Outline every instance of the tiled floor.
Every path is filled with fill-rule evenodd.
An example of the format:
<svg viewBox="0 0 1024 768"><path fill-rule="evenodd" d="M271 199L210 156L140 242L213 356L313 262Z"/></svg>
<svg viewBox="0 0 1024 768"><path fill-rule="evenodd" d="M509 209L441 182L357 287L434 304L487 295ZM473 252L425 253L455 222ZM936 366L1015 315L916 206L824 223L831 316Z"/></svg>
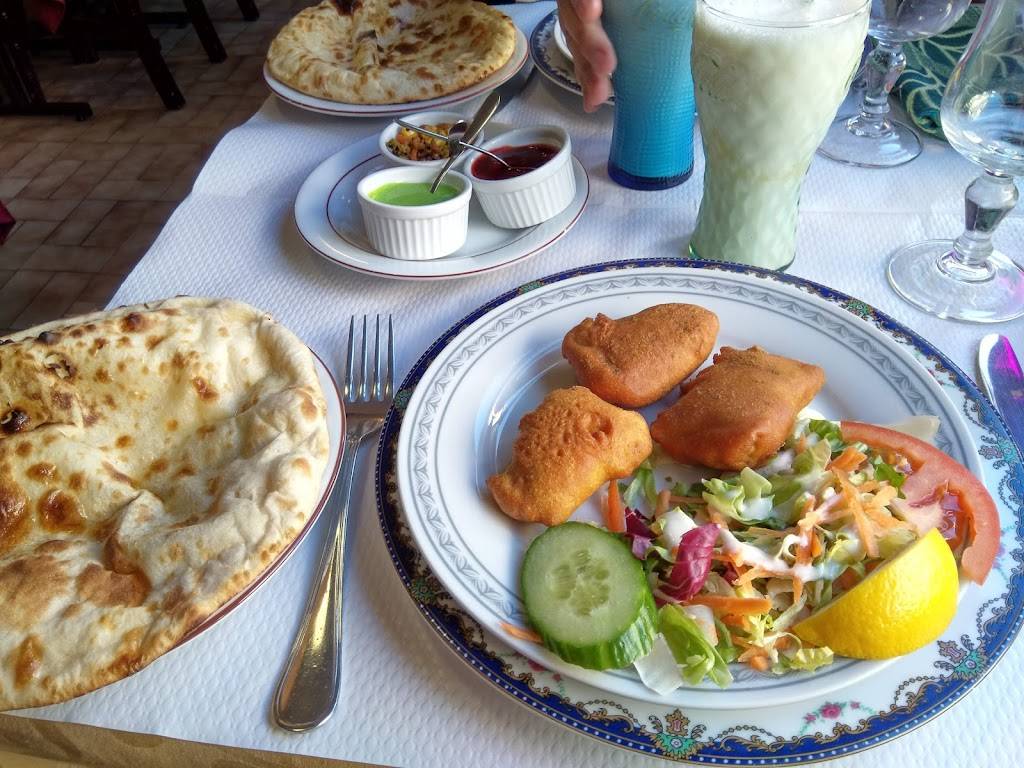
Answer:
<svg viewBox="0 0 1024 768"><path fill-rule="evenodd" d="M223 134L249 118L269 94L260 74L267 45L286 20L313 0L256 0L262 14L258 21L244 22L235 0L205 0L229 56L225 62L211 65L191 27L151 26L187 102L181 111L165 111L139 60L129 52L100 51L100 62L73 66L68 55L56 51L38 55L34 60L47 97L90 101L95 117L81 123L69 118L0 118L0 197L19 223L0 253L0 335L58 317L101 308L151 244L176 206L188 193L201 166ZM141 0L144 10L181 10L181 0Z"/></svg>

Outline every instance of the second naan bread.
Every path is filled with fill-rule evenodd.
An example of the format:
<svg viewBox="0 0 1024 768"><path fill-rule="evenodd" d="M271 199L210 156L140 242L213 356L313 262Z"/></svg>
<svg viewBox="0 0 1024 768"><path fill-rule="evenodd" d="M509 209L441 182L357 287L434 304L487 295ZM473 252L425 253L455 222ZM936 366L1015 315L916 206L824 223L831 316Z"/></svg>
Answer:
<svg viewBox="0 0 1024 768"><path fill-rule="evenodd" d="M514 23L501 12L482 3L465 0L326 0L302 11L286 24L270 45L266 63L274 77L285 84L311 96L352 104L395 104L435 98L462 90L488 77L506 63L514 52L516 35Z"/></svg>

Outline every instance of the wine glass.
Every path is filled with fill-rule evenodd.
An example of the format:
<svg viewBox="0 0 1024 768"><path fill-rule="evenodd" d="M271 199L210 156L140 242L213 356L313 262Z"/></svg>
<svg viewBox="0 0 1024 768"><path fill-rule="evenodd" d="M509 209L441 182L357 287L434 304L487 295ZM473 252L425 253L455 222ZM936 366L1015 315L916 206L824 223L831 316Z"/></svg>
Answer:
<svg viewBox="0 0 1024 768"><path fill-rule="evenodd" d="M941 108L942 128L952 147L985 170L966 190L966 230L955 240L930 240L907 246L892 255L886 274L895 290L909 302L939 317L976 322L998 322L1024 316L1024 269L1007 256L993 249L991 238L996 227L1016 203L1019 195L1012 176L1024 176L1024 0L988 0L981 20L947 86Z"/></svg>
<svg viewBox="0 0 1024 768"><path fill-rule="evenodd" d="M872 0L868 34L877 41L865 64L866 87L858 116L837 118L817 151L825 157L850 165L869 168L889 168L909 162L921 153L921 142L915 131L906 124L890 119L888 95L906 66L906 58L902 50L903 43L921 39L943 32L959 20L970 4L970 0Z"/></svg>

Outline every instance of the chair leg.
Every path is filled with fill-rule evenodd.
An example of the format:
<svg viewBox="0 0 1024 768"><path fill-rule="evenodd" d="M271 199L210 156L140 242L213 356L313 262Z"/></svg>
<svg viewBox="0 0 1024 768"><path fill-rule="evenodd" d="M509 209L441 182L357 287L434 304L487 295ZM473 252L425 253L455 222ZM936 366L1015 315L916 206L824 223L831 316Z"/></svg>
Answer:
<svg viewBox="0 0 1024 768"><path fill-rule="evenodd" d="M259 11L254 0L237 0L238 6L242 13L244 20L249 21L257 20L259 17Z"/></svg>
<svg viewBox="0 0 1024 768"><path fill-rule="evenodd" d="M215 63L223 61L228 57L205 7L203 0L183 0L187 12L194 28L207 54L209 61Z"/></svg>
<svg viewBox="0 0 1024 768"><path fill-rule="evenodd" d="M114 6L134 43L140 58L154 86L168 110L176 110L184 106L185 100L174 79L161 53L159 41L153 37L143 17L138 0L113 0Z"/></svg>
<svg viewBox="0 0 1024 768"><path fill-rule="evenodd" d="M21 3L12 3L0 13L0 82L4 83L8 92L8 102L0 104L0 115L72 115L78 120L88 119L93 114L88 102L48 102L40 85L27 44L28 29Z"/></svg>

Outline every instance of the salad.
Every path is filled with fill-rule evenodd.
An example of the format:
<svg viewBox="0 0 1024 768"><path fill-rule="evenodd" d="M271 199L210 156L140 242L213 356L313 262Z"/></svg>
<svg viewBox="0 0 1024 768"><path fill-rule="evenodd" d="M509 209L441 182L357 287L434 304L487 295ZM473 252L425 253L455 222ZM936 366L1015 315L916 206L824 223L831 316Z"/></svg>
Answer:
<svg viewBox="0 0 1024 768"><path fill-rule="evenodd" d="M732 681L729 663L743 662L759 672L780 675L796 670L811 671L833 662L833 650L801 641L793 627L858 584L879 565L893 558L933 528L938 526L956 556L965 548L967 528L956 495L940 487L929 498L907 500L902 488L914 471L908 458L897 451L844 439L838 422L803 417L781 450L765 465L686 484L662 476L648 460L624 483L611 482L605 503L605 526L572 522L551 528L532 542L523 562L521 581L523 600L537 639L567 661L597 670L635 665L643 682L660 694L707 679L724 688Z"/></svg>

